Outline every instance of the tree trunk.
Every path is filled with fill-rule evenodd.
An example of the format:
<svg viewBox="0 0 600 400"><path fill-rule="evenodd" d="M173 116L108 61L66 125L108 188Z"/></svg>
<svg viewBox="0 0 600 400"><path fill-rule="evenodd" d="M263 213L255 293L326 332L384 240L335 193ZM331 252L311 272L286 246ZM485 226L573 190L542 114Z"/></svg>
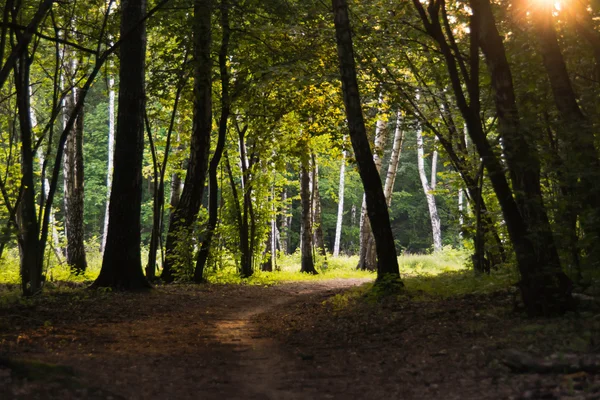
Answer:
<svg viewBox="0 0 600 400"><path fill-rule="evenodd" d="M287 255L289 252L289 228L288 219L287 212L288 214L287 193L287 188L284 188L282 194L281 224L280 236L280 248L284 255Z"/></svg>
<svg viewBox="0 0 600 400"><path fill-rule="evenodd" d="M67 242L66 255L67 263L75 274L81 274L85 272L87 265L84 243L84 182L83 149L84 114L82 109L78 115L72 130L68 135L64 150L64 161L63 165L64 187L65 227ZM73 85L72 92L65 97L64 108L64 114L65 124L73 112L78 99L78 88ZM73 76L77 68L77 63L74 59L66 70L70 81L74 81ZM66 57L71 56L65 52Z"/></svg>
<svg viewBox="0 0 600 400"><path fill-rule="evenodd" d="M489 0L473 0L471 4L475 16L479 19L478 38L487 62L495 95L499 131L504 140L505 153L516 197L517 209L508 203L513 200L508 185L499 191L499 175L503 173L498 161L491 157L491 149L484 153L480 152L484 162L493 160L496 165L490 168L486 165L490 179L496 188L515 250L522 279L520 284L523 300L529 315L545 315L563 312L573 307L570 279L562 271L555 243L542 199L539 178L539 162L536 152L527 141L525 133L520 127L512 81L512 77L502 41L496 27ZM471 136L478 149L484 144L480 137Z"/></svg>
<svg viewBox="0 0 600 400"><path fill-rule="evenodd" d="M500 203L517 258L522 280L520 284L524 303L529 315L545 315L563 312L572 307L570 292L570 281L562 271L546 212L541 197L537 152L530 145L520 127L512 83L512 78L502 41L496 28L489 0L472 0L470 4L473 11L470 26L470 55L471 73L468 77L463 73L471 104L467 103L458 66L459 61L447 41L439 20L440 7L445 7L445 3L432 3L426 12L419 0L413 0L413 4L417 10L429 35L436 41L445 60L458 107L465 120L469 134L481 157ZM516 202L504 174L504 169L486 137L480 119L479 86L479 45L483 49L494 90L499 130L503 139L506 158L516 197Z"/></svg>
<svg viewBox="0 0 600 400"><path fill-rule="evenodd" d="M115 127L115 92L114 87L115 83L114 78L111 74L108 81L109 101L109 115L108 138L108 158L106 183L107 187L107 196L103 229L101 251L103 255L106 244L106 239L108 234L109 216L110 199L112 187L112 183L114 164Z"/></svg>
<svg viewBox="0 0 600 400"><path fill-rule="evenodd" d="M404 132L401 125L402 121L402 115L400 110L397 114L396 124L393 142L392 153L391 152L384 188L384 195L385 195L388 207L391 205L391 200L399 163L400 156L401 154L404 136Z"/></svg>
<svg viewBox="0 0 600 400"><path fill-rule="evenodd" d="M600 189L598 183L600 167L600 161L595 144L594 132L591 124L581 110L577 102L577 96L573 88L562 53L559 46L557 36L553 26L551 4L546 5L539 5L532 18L537 35L544 64L549 80L556 106L563 121L557 130L558 138L565 146L565 156L566 180L572 187L568 190L576 196L567 198L570 207L581 213L579 220L585 233L585 239L589 261L593 264L600 263L600 251L597 245L600 235Z"/></svg>
<svg viewBox="0 0 600 400"><path fill-rule="evenodd" d="M302 212L301 223L301 272L316 274L317 272L314 265L312 246L311 208L310 179L310 175L307 156L303 156L301 159L301 171L300 175L301 181L300 187L301 195Z"/></svg>
<svg viewBox="0 0 600 400"><path fill-rule="evenodd" d="M345 180L345 174L346 152L344 149L342 152L342 157L340 169L340 173L338 195L338 209L336 227L336 231L334 245L333 256L335 257L339 256L340 251L340 247L342 228L343 218L344 202Z"/></svg>
<svg viewBox="0 0 600 400"><path fill-rule="evenodd" d="M117 127L115 147L113 183L110 200L108 233L101 272L92 287L112 287L125 290L133 290L150 287L142 272L141 255L140 219L141 211L143 142L144 130L146 29L144 20L146 5L146 0L123 0L120 34L125 38L120 49L121 66L119 73L119 106L117 118Z"/></svg>
<svg viewBox="0 0 600 400"><path fill-rule="evenodd" d="M273 254L272 247L273 233L270 228L265 244L265 249L263 253L263 259L261 265L261 270L267 272L273 272Z"/></svg>
<svg viewBox="0 0 600 400"><path fill-rule="evenodd" d="M423 189L427 202L430 218L432 229L433 243L434 251L441 251L442 247L441 228L441 224L433 191L433 187L429 184L426 173L424 163L424 158L423 139L420 126L417 130L417 161L419 174ZM433 178L433 172L435 168L432 162L432 180Z"/></svg>
<svg viewBox="0 0 600 400"><path fill-rule="evenodd" d="M211 24L212 0L194 0L194 56L195 61L194 74L194 105L193 128L190 149L190 156L182 194L177 206L171 215L166 244L166 258L161 277L166 282L171 282L175 279L174 267L177 261L176 246L179 239L193 234L193 225L199 211L204 191L204 186L207 172L210 147L210 136L212 128L212 88L211 75L212 71L211 48Z"/></svg>
<svg viewBox="0 0 600 400"><path fill-rule="evenodd" d="M397 172L404 134L400 124L401 124L401 112L398 110L392 149L384 186L384 195L385 195L388 208L391 206L391 198ZM366 255L367 265L376 265L376 249L373 236L371 235L368 239L367 251Z"/></svg>
<svg viewBox="0 0 600 400"><path fill-rule="evenodd" d="M375 238L378 262L378 279L382 279L386 275L391 275L399 280L399 269L394 240L390 224L389 215L381 181L371 153L364 122L358 86L348 11L347 0L332 0L341 78L344 101L351 139L358 166L359 171L366 195L367 210Z"/></svg>
<svg viewBox="0 0 600 400"><path fill-rule="evenodd" d="M327 263L326 259L327 253L324 241L324 236L322 226L322 217L321 202L318 181L319 183L318 174L318 165L316 161L316 158L313 153L312 158L312 169L311 173L312 191L312 204L311 208L312 212L312 225L314 236L314 246L318 249L320 254L325 258L325 264Z"/></svg>
<svg viewBox="0 0 600 400"><path fill-rule="evenodd" d="M169 205L171 210L176 209L179 203L179 200L181 196L182 186L182 180L180 174L176 172L171 175L171 189Z"/></svg>
<svg viewBox="0 0 600 400"><path fill-rule="evenodd" d="M39 226L36 214L34 176L34 160L32 146L33 135L30 116L29 76L31 60L26 49L16 62L14 70L21 144L21 169L23 189L18 211L19 215L19 228L18 239L20 254L20 272L22 284L22 291L25 296L30 296L38 293L42 290L43 276L43 250L39 238Z"/></svg>
<svg viewBox="0 0 600 400"><path fill-rule="evenodd" d="M227 66L228 45L230 36L229 15L229 6L227 0L221 0L221 22L223 33L221 46L219 54L219 61L221 80L221 113L219 123L219 131L217 145L209 166L209 217L207 230L204 235L200 250L197 255L196 266L194 276L194 281L198 283L204 281L204 269L209 256L210 248L214 231L217 225L218 213L218 181L217 177L218 169L223 152L225 144L227 129L227 123L230 112L229 87L229 74Z"/></svg>
<svg viewBox="0 0 600 400"><path fill-rule="evenodd" d="M375 271L377 267L376 248L370 222L366 220L366 196L363 196L363 200L361 216L360 245L360 252L358 269ZM381 116L376 123L373 151L373 159L379 176L380 173L382 161L382 156L387 138L386 124ZM383 93L380 91L378 102L381 114L383 111Z"/></svg>

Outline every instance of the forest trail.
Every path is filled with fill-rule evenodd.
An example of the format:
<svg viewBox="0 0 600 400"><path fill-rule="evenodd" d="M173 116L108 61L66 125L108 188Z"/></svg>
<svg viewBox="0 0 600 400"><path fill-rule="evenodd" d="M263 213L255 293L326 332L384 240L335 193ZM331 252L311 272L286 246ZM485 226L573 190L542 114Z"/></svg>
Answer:
<svg viewBox="0 0 600 400"><path fill-rule="evenodd" d="M590 373L564 374L514 374L499 361L504 350L514 348L543 355L560 354L565 350L585 353L589 343L600 343L600 318L527 319L512 310L512 296L508 291L443 298L412 291L374 301L336 295L366 281L340 279L280 284L268 287L245 285L197 285L177 284L158 287L148 293L111 293L84 290L52 293L41 298L0 307L0 400L58 399L240 399L263 400L330 399L518 399L539 398L562 399L600 399L600 375Z"/></svg>
<svg viewBox="0 0 600 400"><path fill-rule="evenodd" d="M341 291L366 282L358 279L337 279L327 281L290 283L269 287L243 286L213 286L199 287L179 285L161 287L148 294L115 293L102 295L100 299L93 296L64 304L44 304L11 316L17 325L5 332L1 329L0 355L23 361L26 369L38 362L42 365L57 365L58 379L53 372L49 378L32 379L26 371L27 380L13 380L6 365L0 364L0 399L56 398L196 399L294 399L317 398L322 389L304 378L303 356L294 353L260 331L256 318L276 308L281 311L293 306L301 306L308 297L326 299Z"/></svg>

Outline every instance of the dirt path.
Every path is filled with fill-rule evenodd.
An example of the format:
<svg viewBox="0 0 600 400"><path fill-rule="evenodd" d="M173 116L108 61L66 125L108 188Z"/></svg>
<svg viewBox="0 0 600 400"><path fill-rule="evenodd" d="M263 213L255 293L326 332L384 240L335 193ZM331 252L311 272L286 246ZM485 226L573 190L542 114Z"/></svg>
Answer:
<svg viewBox="0 0 600 400"><path fill-rule="evenodd" d="M588 373L566 374L514 374L499 362L499 354L510 347L544 356L572 352L583 353L600 350L600 314L572 315L557 319L528 319L512 311L512 297L508 291L443 299L413 291L375 302L351 300L348 296L325 302L336 294L364 282L352 279L287 284L269 287L169 285L143 294L80 291L49 295L31 302L0 307L0 400L59 399L266 399L451 399L600 399L600 375Z"/></svg>
<svg viewBox="0 0 600 400"><path fill-rule="evenodd" d="M310 379L310 357L300 354L261 333L256 322L257 316L266 316L274 310L281 312L294 307L302 307L306 299L327 298L343 290L365 282L358 280L333 280L325 282L293 283L271 287L229 286L203 287L176 286L160 288L149 294L108 294L97 296L61 299L15 310L3 316L9 324L0 327L0 355L8 356L10 360L23 360L21 376L15 377L15 366L0 364L0 399L15 399L123 398L130 399L288 399L329 398L314 380ZM69 368L48 367L49 363ZM36 368L53 369L39 373Z"/></svg>

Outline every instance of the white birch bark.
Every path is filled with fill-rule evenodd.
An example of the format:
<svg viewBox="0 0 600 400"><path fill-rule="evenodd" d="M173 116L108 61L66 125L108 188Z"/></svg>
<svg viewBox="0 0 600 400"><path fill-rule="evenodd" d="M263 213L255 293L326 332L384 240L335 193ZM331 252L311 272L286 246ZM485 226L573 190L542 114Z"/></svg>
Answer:
<svg viewBox="0 0 600 400"><path fill-rule="evenodd" d="M109 86L109 121L108 150L107 183L107 196L105 212L104 225L102 240L101 252L104 253L108 228L109 217L110 195L112 187L112 179L114 163L114 153L115 131L115 100L114 77L110 76L108 84Z"/></svg>
<svg viewBox="0 0 600 400"><path fill-rule="evenodd" d="M463 205L463 190L459 188L458 197L458 202L459 218L459 222L460 230L459 237L461 238L463 237L462 232L462 228L464 224Z"/></svg>
<svg viewBox="0 0 600 400"><path fill-rule="evenodd" d="M59 237L58 230L55 223L55 216L54 209L51 209L49 219L49 226L51 227L52 235L52 240L55 254L60 263L63 257L60 257L60 242ZM45 162L45 155L42 146L39 146L37 152L38 159L40 170L42 170ZM44 179L43 183L44 187L43 202L47 199L50 189L49 181L46 174L44 175ZM30 107L30 117L32 129L36 128L38 124L37 116L33 107ZM33 93L31 86L29 89L30 97Z"/></svg>
<svg viewBox="0 0 600 400"><path fill-rule="evenodd" d="M388 167L384 189L384 193L388 207L390 207L392 194L396 176L398 168L404 135L401 125L401 113L399 110L397 113L396 126L394 136L392 152L390 156L390 161Z"/></svg>
<svg viewBox="0 0 600 400"><path fill-rule="evenodd" d="M422 185L427 201L431 221L434 246L434 251L438 251L442 249L441 229L441 225L434 196L432 192L432 188L429 184L426 172L425 171L424 160L423 139L420 126L417 130L417 137L418 169Z"/></svg>
<svg viewBox="0 0 600 400"><path fill-rule="evenodd" d="M438 153L435 149L435 147L432 155L431 172L431 177L430 182L431 180L430 186L432 190L436 190L437 167ZM437 141L437 137L438 136L434 137L434 141Z"/></svg>
<svg viewBox="0 0 600 400"><path fill-rule="evenodd" d="M270 239L271 254L272 270L276 270L277 266L276 260L277 256L277 237L278 235L276 223L275 197L275 169L273 173L273 177L274 175L271 191L271 241Z"/></svg>
<svg viewBox="0 0 600 400"><path fill-rule="evenodd" d="M339 256L340 246L342 227L343 218L344 202L345 180L345 173L346 153L345 149L342 153L342 158L340 170L339 186L338 193L338 208L336 228L333 255L335 257Z"/></svg>
<svg viewBox="0 0 600 400"><path fill-rule="evenodd" d="M403 132L401 126L401 113L399 110L397 113L395 133L394 134L393 145L384 186L384 194L387 206L390 207L392 194L399 162L403 139ZM371 235L368 239L366 254L367 265L375 265L377 261L374 237Z"/></svg>

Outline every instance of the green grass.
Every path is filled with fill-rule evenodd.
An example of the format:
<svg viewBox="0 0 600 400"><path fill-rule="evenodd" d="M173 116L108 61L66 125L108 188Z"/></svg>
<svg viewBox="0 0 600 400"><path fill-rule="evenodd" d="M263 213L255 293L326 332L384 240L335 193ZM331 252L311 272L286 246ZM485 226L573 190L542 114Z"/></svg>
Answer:
<svg viewBox="0 0 600 400"><path fill-rule="evenodd" d="M488 293L510 286L519 280L517 271L513 268L507 267L492 271L490 275L476 274L468 267L467 260L469 255L464 251L454 249L446 247L440 252L428 255L406 255L399 258L401 274L407 291L415 293L421 292L431 295L442 297L448 297L465 294Z"/></svg>
<svg viewBox="0 0 600 400"><path fill-rule="evenodd" d="M278 257L277 264L278 271L270 272L264 272L257 269L252 276L248 278L240 278L235 267L227 267L220 270L207 272L206 278L209 283L222 284L234 284L269 285L286 282L301 281L315 281L339 278L369 278L374 279L375 275L373 272L357 270L358 256L344 257L336 257L328 256L326 265L323 258L319 256L316 260L316 267L318 274L314 275L300 272L300 253Z"/></svg>
<svg viewBox="0 0 600 400"><path fill-rule="evenodd" d="M494 291L511 285L518 280L518 274L508 267L498 271L493 271L491 275L476 276L467 265L468 254L464 251L452 249L448 247L437 253L426 255L404 255L399 257L400 273L407 292L411 293L447 297L470 293L482 293ZM344 256L336 257L328 256L326 261L319 255L316 260L317 275L300 273L300 253L279 257L277 261L278 272L265 272L258 270L249 278L241 278L231 260L221 269L210 269L206 271L206 278L209 283L218 284L272 285L285 282L302 281L316 281L341 278L375 279L376 273L356 270L358 256ZM83 275L75 275L64 262L59 263L54 255L49 255L46 264L47 288L62 288L67 281L70 285L83 286L92 282L97 276L100 270L102 258L96 246L90 246L87 253L88 269ZM15 248L6 251L0 263L0 297L5 297L12 291L14 296L20 291L19 264L18 252ZM385 291L380 284L375 290L371 283L359 291Z"/></svg>

